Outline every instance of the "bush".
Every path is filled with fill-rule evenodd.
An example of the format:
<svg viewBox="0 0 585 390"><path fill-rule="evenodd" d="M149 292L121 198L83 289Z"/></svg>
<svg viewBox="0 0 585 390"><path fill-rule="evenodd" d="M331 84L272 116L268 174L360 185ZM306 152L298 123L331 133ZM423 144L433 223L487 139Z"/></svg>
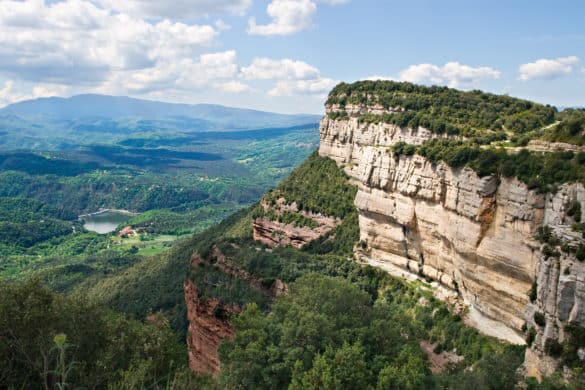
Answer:
<svg viewBox="0 0 585 390"><path fill-rule="evenodd" d="M534 280L529 294L530 301L533 303L537 300L538 285L536 280Z"/></svg>
<svg viewBox="0 0 585 390"><path fill-rule="evenodd" d="M66 297L50 291L37 280L0 285L0 338L2 345L0 356L3 366L0 372L0 383L9 388L36 388L45 384L47 388L81 387L96 388L106 388L110 385L119 389L118 384L130 376L131 372L142 371L140 382L144 388L163 384L172 376L174 369L187 367L185 347L177 343L175 335L166 324L147 325L126 318L78 297ZM54 375L58 369L59 377Z"/></svg>
<svg viewBox="0 0 585 390"><path fill-rule="evenodd" d="M538 325L542 327L546 325L546 319L544 314L540 312L535 312L534 315L534 322Z"/></svg>
<svg viewBox="0 0 585 390"><path fill-rule="evenodd" d="M581 262L585 261L585 246L582 245L577 248L575 255L577 260Z"/></svg>
<svg viewBox="0 0 585 390"><path fill-rule="evenodd" d="M567 210L567 216L571 217L575 220L574 221L578 223L581 222L581 206L580 202L577 201L573 201L570 205L570 206Z"/></svg>
<svg viewBox="0 0 585 390"><path fill-rule="evenodd" d="M531 347L535 339L537 333L535 328L531 327L528 331L527 335L526 336L526 342L529 347Z"/></svg>
<svg viewBox="0 0 585 390"><path fill-rule="evenodd" d="M550 338L546 340L544 348L546 354L553 357L558 357L562 355L563 349L562 345L556 340L551 338Z"/></svg>

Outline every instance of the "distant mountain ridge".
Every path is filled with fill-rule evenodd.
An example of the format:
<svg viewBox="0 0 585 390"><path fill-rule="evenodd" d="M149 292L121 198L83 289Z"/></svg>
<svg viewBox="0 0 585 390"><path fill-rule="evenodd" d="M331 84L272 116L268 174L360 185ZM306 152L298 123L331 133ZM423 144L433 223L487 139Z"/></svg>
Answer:
<svg viewBox="0 0 585 390"><path fill-rule="evenodd" d="M243 132L253 130L267 131L281 129L317 125L321 117L317 115L302 114L298 115L283 114L209 104L179 104L137 99L127 97L85 94L67 98L51 97L19 102L0 109L0 150L28 149L33 150L59 150L75 148L80 145L115 143L139 133L142 137L151 136L180 137L184 135L190 136L207 132Z"/></svg>
<svg viewBox="0 0 585 390"><path fill-rule="evenodd" d="M11 116L23 117L29 120L43 118L54 120L108 119L113 120L136 118L143 120L179 120L186 121L195 120L207 122L213 130L233 128L238 129L254 129L263 127L292 126L316 122L320 119L318 115L303 114L295 115L283 114L209 104L180 104L138 99L122 96L114 96L91 94L84 94L65 98L55 97L34 99L13 104L0 109L0 116L4 117Z"/></svg>

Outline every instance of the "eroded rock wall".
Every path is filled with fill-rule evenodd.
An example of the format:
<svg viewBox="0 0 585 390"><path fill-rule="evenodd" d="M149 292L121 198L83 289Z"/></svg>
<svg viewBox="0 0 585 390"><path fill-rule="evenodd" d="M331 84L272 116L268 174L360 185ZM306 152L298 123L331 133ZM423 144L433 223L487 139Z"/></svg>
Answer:
<svg viewBox="0 0 585 390"><path fill-rule="evenodd" d="M199 289L192 281L188 280L184 282L184 293L187 309L187 316L189 323L187 341L190 368L195 372L209 374L218 374L220 370L220 364L218 352L218 348L220 344L224 339L233 337L234 331L229 323L228 319L231 314L239 312L241 309L236 306L225 306L218 299L201 298L199 295Z"/></svg>
<svg viewBox="0 0 585 390"><path fill-rule="evenodd" d="M562 242L573 240L573 245L581 240L571 229L572 221L566 217L567 205L576 200L585 205L585 190L581 184L563 185L556 194L541 194L530 190L520 180L491 176L480 178L469 168L454 169L442 163L434 164L420 156L394 156L391 146L401 141L417 145L435 136L429 130L401 128L394 125L360 123L357 116L370 112L365 106L348 109L349 117L335 120L326 117L322 120L320 154L331 158L351 176L359 188L355 201L359 216L361 242L356 251L357 259L385 269L398 276L426 279L456 295L470 310L470 322L484 332L514 343L523 343L525 325L536 326L537 335L533 350L539 353L547 337L563 341L563 325L574 322L583 326L585 275L583 264L576 261L574 254L564 253L558 258L545 260L542 243L536 239L536 231L544 225L549 225ZM535 311L542 311L548 320L545 327L537 326L529 321ZM535 279L539 287L536 301L531 303L530 292ZM328 112L338 111L339 107L329 107ZM380 113L381 107L375 107L372 112Z"/></svg>

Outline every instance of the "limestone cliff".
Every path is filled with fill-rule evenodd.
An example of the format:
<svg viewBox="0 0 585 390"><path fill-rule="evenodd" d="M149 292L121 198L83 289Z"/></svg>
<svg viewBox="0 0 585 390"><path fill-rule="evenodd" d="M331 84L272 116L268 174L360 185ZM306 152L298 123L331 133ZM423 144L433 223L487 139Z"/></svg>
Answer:
<svg viewBox="0 0 585 390"><path fill-rule="evenodd" d="M359 212L360 242L356 250L357 260L382 268L397 276L426 280L436 286L438 295L469 308L467 322L486 333L514 343L524 344L526 328L537 334L532 349L528 350L526 367L531 374L550 374L552 365L545 357L545 345L566 340L565 327L570 324L585 327L585 265L577 261L573 250L584 242L582 236L570 229L574 220L566 215L571 202L585 203L585 188L580 184L564 184L553 194L539 194L516 179L495 176L480 177L470 168L454 169L443 163L434 164L420 156L394 156L391 146L399 142L419 145L437 135L424 128L408 128L386 123L361 123L358 117L367 114L379 115L399 112L401 108L385 109L380 106L353 105L347 104L340 116L326 116L321 123L320 155L333 158L359 186L355 204ZM552 246L537 239L537 234L542 226L550 226L556 240ZM535 324L535 312L542 313L546 323ZM341 112L339 105L327 106L327 113ZM533 286L537 286L535 296L530 297ZM585 220L584 210L580 210L581 219Z"/></svg>

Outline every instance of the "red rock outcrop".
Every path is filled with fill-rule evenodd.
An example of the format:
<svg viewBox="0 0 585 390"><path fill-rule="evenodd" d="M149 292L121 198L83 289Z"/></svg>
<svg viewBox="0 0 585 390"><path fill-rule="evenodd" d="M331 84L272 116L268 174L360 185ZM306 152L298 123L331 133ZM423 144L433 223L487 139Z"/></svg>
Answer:
<svg viewBox="0 0 585 390"><path fill-rule="evenodd" d="M316 226L312 227L306 226L297 226L293 224L288 224L265 217L258 217L253 222L253 239L261 243L273 247L282 247L291 245L296 248L301 248L306 244L325 235L334 228L341 223L340 219L331 217L317 213L308 212L303 210L299 210L296 203L287 204L285 198L279 198L275 205L268 205L265 201L262 206L266 212L270 212L275 216L280 217L286 212L295 213L300 215L306 219L312 221Z"/></svg>
<svg viewBox="0 0 585 390"><path fill-rule="evenodd" d="M233 305L227 306L223 304L217 299L203 299L199 297L199 290L191 280L184 281L184 292L187 309L187 315L189 322L187 341L190 368L197 373L203 373L218 374L220 370L220 365L218 353L218 348L220 344L224 339L233 337L234 331L228 321L230 315L241 311L240 307Z"/></svg>

